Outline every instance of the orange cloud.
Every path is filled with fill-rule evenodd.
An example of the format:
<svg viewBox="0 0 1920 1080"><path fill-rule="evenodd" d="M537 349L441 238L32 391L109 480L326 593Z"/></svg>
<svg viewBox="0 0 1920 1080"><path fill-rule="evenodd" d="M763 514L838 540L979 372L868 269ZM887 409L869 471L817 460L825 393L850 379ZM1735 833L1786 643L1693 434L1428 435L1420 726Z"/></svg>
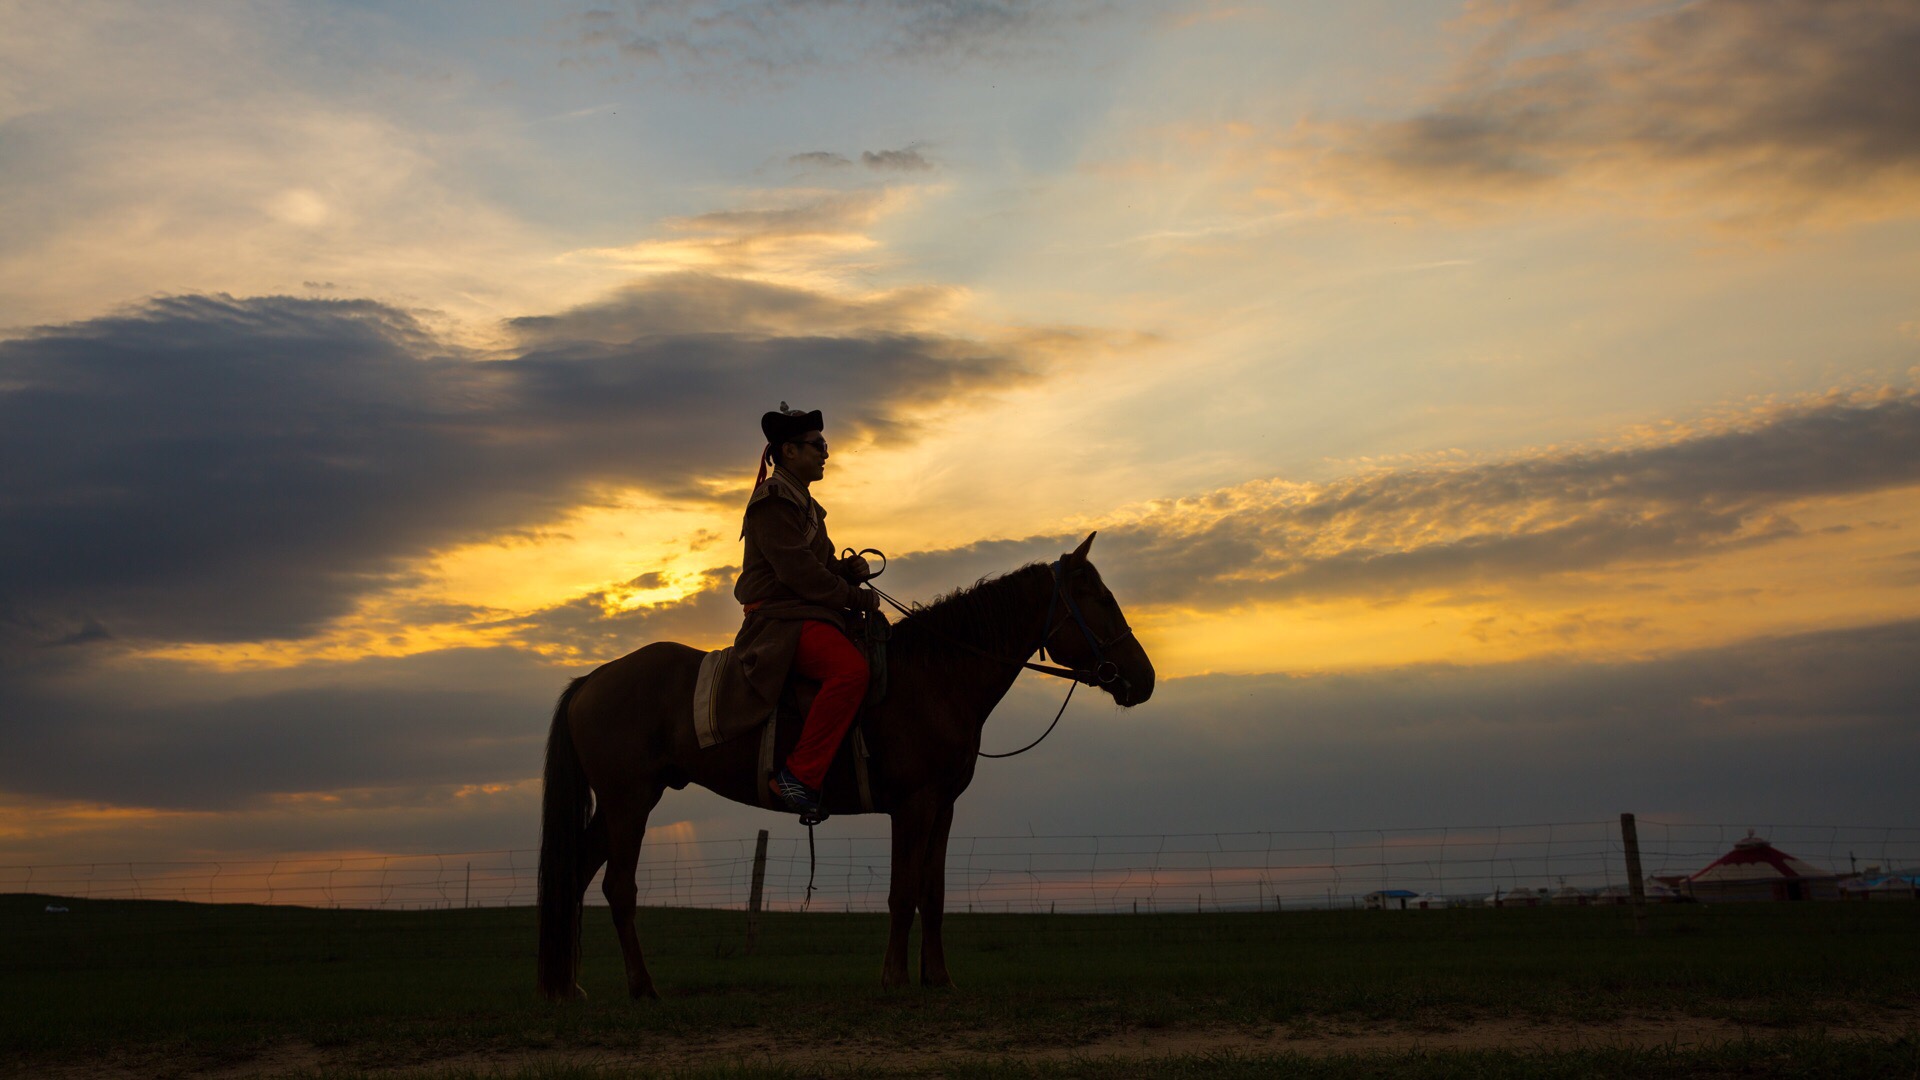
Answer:
<svg viewBox="0 0 1920 1080"><path fill-rule="evenodd" d="M871 271L878 264L880 244L871 234L874 226L888 216L901 212L924 196L926 188L892 185L850 190L787 189L747 197L761 205L710 212L663 222L664 235L623 246L585 249L568 254L563 261L611 267L630 273L653 274L680 272L725 273L812 287L827 286L856 271Z"/></svg>

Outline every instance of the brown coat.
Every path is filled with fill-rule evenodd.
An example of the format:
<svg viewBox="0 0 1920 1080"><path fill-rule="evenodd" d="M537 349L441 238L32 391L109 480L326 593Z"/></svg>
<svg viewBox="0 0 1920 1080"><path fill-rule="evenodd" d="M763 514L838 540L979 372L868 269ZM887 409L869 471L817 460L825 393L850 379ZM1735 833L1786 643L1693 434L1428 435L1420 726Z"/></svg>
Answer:
<svg viewBox="0 0 1920 1080"><path fill-rule="evenodd" d="M806 487L778 468L751 495L743 520L744 558L733 594L742 605L752 607L735 639L733 656L747 685L769 707L778 699L792 663L804 620L820 620L845 630L844 610L875 609L878 601L872 592L854 587L848 565L837 557L824 525L825 510L811 496Z"/></svg>

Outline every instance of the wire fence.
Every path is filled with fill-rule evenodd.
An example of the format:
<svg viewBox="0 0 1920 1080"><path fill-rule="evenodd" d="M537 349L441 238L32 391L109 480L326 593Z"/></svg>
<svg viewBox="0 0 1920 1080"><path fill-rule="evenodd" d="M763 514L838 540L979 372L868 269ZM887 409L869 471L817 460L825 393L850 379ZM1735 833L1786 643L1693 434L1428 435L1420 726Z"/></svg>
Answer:
<svg viewBox="0 0 1920 1080"><path fill-rule="evenodd" d="M1317 831L1257 831L1151 835L953 836L946 857L947 911L1127 913L1283 910L1366 906L1370 894L1398 891L1387 906L1454 906L1521 897L1530 903L1623 901L1629 886L1619 820L1543 824ZM368 909L528 906L536 899L538 852L516 849L451 853L296 857L242 861L122 862L0 866L0 891L93 899L138 899ZM1702 869L1753 832L1791 856L1835 875L1909 872L1920 867L1920 827L1709 824L1638 820L1638 826L1641 866L1653 888ZM805 834L772 837L768 847L763 904L769 910L885 911L889 880L890 838L882 833L842 835L823 826L811 861ZM636 874L642 906L743 909L750 894L756 839L648 840ZM588 891L588 903L601 903L597 886Z"/></svg>

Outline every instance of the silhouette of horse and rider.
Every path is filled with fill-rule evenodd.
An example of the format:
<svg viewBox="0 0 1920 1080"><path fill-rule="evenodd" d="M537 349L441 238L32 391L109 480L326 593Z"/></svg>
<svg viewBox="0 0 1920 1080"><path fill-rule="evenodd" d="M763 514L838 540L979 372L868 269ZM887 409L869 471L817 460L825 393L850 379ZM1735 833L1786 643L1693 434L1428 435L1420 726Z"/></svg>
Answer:
<svg viewBox="0 0 1920 1080"><path fill-rule="evenodd" d="M1124 707L1145 702L1154 690L1153 665L1088 556L1094 535L1051 563L1034 563L960 589L908 614L890 631L879 678L848 632L850 620L875 617L881 594L864 586L874 572L860 555L836 556L810 485L822 478L829 454L821 413L786 408L763 416L760 475L743 516L744 559L734 594L747 613L729 658L738 696L771 717L798 683L808 698L803 725L778 724L771 744L777 768L764 768L763 739L738 735L705 745L696 730L694 703L707 653L676 642L653 642L570 682L557 703L547 744L539 882L538 986L551 999L577 998L583 896L603 865L603 888L623 954L630 995L658 997L634 928L637 862L649 815L664 791L695 783L738 803L781 806L812 822L834 813L878 812L891 816L890 924L881 982L889 988L908 984L908 934L917 912L922 922L920 981L926 986L951 986L942 939L945 853L956 801L972 780L985 721L1022 671L1032 667L1098 687ZM837 752L857 714L868 755L866 776L856 784L853 755ZM869 685L885 679L886 695L863 705ZM1037 650L1065 668L1028 663Z"/></svg>

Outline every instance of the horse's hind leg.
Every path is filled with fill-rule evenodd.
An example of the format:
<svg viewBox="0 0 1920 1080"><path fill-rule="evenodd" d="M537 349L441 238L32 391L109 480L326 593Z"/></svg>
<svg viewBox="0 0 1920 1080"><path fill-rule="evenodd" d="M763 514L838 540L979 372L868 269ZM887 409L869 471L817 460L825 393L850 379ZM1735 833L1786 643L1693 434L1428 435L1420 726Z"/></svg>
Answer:
<svg viewBox="0 0 1920 1080"><path fill-rule="evenodd" d="M602 884L622 950L630 995L635 998L658 998L635 931L634 922L637 898L636 868L648 816L662 794L661 786L650 781L642 786L625 792L620 800L604 803L607 843L607 867Z"/></svg>
<svg viewBox="0 0 1920 1080"><path fill-rule="evenodd" d="M606 864L608 857L608 833L604 809L597 806L587 825L585 839L575 869L576 904L583 900L595 874Z"/></svg>

